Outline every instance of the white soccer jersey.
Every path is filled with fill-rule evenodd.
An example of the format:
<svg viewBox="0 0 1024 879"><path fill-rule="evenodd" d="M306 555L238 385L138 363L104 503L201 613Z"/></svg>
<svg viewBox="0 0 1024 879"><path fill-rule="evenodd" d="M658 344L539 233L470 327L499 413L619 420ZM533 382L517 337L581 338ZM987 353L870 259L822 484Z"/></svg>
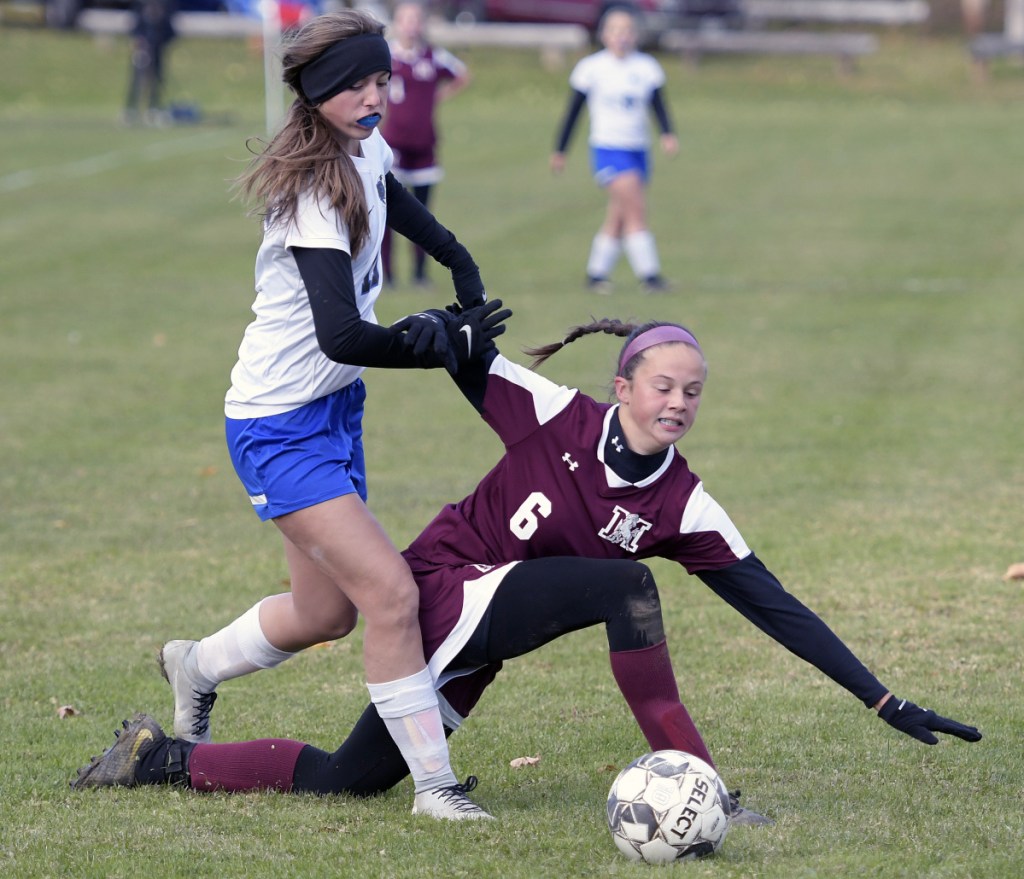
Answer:
<svg viewBox="0 0 1024 879"><path fill-rule="evenodd" d="M644 150L650 145L650 131L648 115L652 93L665 84L665 74L658 61L646 53L634 52L620 59L606 49L580 59L570 76L569 83L572 88L586 95L590 122L589 144L594 147L613 149Z"/></svg>
<svg viewBox="0 0 1024 879"><path fill-rule="evenodd" d="M266 227L255 265L256 297L252 307L256 317L246 328L225 400L225 415L239 420L291 411L352 383L365 368L333 362L319 348L307 293L290 247L339 249L351 255L349 233L339 212L309 196L300 199L296 221L287 225L280 223ZM377 130L362 145L363 157L351 157L362 180L369 212L369 237L352 264L356 301L362 319L376 324L374 305L381 291L382 277L379 258L387 214L384 179L392 164L392 152Z"/></svg>

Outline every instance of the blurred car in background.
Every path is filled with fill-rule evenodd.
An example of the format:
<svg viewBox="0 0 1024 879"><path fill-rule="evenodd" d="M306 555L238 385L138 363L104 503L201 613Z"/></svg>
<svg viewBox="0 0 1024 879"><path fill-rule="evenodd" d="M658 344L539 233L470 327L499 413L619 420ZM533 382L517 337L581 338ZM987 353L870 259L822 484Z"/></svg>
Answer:
<svg viewBox="0 0 1024 879"><path fill-rule="evenodd" d="M457 23L533 23L578 25L586 28L594 38L601 18L608 9L617 6L630 6L636 12L640 26L642 44L648 47L656 45L658 35L669 29L737 28L744 24L743 0L594 0L427 0L428 7L436 14ZM136 0L37 0L43 9L45 24L57 28L74 28L81 12L87 9L130 9ZM177 12L226 12L252 14L260 0L176 0ZM362 7L386 19L396 0L375 3L358 0L290 0L310 7L314 13L347 6Z"/></svg>
<svg viewBox="0 0 1024 879"><path fill-rule="evenodd" d="M582 25L594 36L603 14L613 6L631 6L636 12L645 44L656 42L657 35L671 29L733 28L742 26L744 17L743 0L635 0L631 3L611 0L435 0L434 6L444 17L457 22L525 22Z"/></svg>

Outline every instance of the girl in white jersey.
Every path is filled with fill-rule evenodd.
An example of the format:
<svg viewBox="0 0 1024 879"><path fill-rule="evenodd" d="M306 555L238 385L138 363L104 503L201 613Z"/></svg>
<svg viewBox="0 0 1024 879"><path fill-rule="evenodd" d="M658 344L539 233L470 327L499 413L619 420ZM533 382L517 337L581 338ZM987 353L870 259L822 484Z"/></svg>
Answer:
<svg viewBox="0 0 1024 879"><path fill-rule="evenodd" d="M661 131L660 146L667 155L675 155L679 149L662 93L666 75L655 58L637 50L637 26L632 12L625 8L612 8L601 21L600 36L604 49L581 60L570 74L571 96L549 165L556 174L564 171L566 150L581 109L586 103L590 117L590 146L593 175L598 185L606 189L608 196L605 218L593 240L587 264L587 286L596 292L607 293L611 290L610 277L621 251L625 251L633 271L647 292L663 292L668 286L663 278L655 240L648 224L646 194L650 137L647 114L652 108Z"/></svg>
<svg viewBox="0 0 1024 879"><path fill-rule="evenodd" d="M291 38L283 53L283 78L296 96L282 128L239 180L244 193L264 205L264 238L256 260L255 318L245 331L225 401L226 431L232 460L256 513L280 529L290 576L290 592L269 596L224 628L200 641L172 640L161 649L160 665L175 694L175 733L188 741L209 741L208 715L220 682L278 664L312 644L345 636L354 629L359 613L365 620L364 665L371 699L416 779L414 811L451 819L490 817L465 796L476 780L459 785L451 767L433 682L425 664L417 616L418 592L410 570L367 507L361 421L366 390L360 377L366 366L401 368L447 366L451 369L504 329L499 299L488 304L476 265L465 248L390 175L393 154L376 129L386 108L391 62L381 23L365 13L346 10L312 19ZM388 328L378 326L373 307L381 290L380 249L385 223L412 239L451 271L461 314L413 315Z"/></svg>
<svg viewBox="0 0 1024 879"><path fill-rule="evenodd" d="M454 731L507 660L525 654L568 632L604 624L613 676L651 749L679 749L715 764L680 697L667 646L657 585L642 559L657 557L677 562L760 629L838 683L895 728L927 744L937 744L936 731L972 742L982 738L976 729L894 697L817 615L786 590L749 548L725 512L708 493L674 446L694 425L708 371L695 336L680 325L655 323L637 326L604 320L572 329L564 342L534 350L537 364L568 343L595 332L626 336L614 380L616 403L602 403L539 376L490 350L455 376L462 391L504 443L505 454L468 497L443 509L405 552L421 591L420 618L429 666L439 686L446 725ZM267 739L242 743L195 745L167 737L151 717L139 714L129 722L113 747L80 771L75 787L178 783L199 791L273 788L281 791L370 795L393 787L408 773L399 753L383 733L378 715L369 705L342 746L332 753L295 740ZM732 823L763 824L767 819L737 805L738 791L732 797ZM607 755L618 764L633 755Z"/></svg>

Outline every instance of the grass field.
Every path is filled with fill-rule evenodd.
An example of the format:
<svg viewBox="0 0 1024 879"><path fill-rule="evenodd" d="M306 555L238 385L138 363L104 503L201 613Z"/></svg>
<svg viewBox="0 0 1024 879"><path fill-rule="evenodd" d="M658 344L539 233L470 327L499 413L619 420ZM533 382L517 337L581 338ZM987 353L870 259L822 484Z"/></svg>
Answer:
<svg viewBox="0 0 1024 879"><path fill-rule="evenodd" d="M434 208L473 250L491 290L515 310L502 350L546 342L593 315L686 321L700 336L712 369L699 423L681 449L757 552L899 694L982 728L984 741L926 747L890 729L839 688L768 640L681 571L656 564L680 688L729 785L778 822L773 828L735 829L716 858L672 869L717 879L841 877L1019 877L1024 841L1023 587L1000 578L1010 563L1024 561L1021 448L1024 389L1024 119L1024 73L1007 64L983 87L969 78L966 51L957 43L890 37L854 78L840 79L826 60L744 59L689 69L665 57L682 155L656 163L651 212L672 294L642 296L620 266L611 298L582 291L584 256L602 211L578 132L566 175L553 180L545 164L567 92L568 69L544 70L532 54L464 52L477 81L443 112L445 180ZM0 701L0 873L16 877L504 877L648 875L616 853L604 826L603 799L616 770L646 749L612 681L602 631L582 631L510 666L451 745L457 770L481 776L478 799L500 819L486 826L442 826L410 817L408 785L370 803L279 795L201 796L167 788L71 793L66 783L133 710L147 710L169 725L171 701L153 658L164 639L207 634L285 582L279 540L249 512L223 447L221 400L250 304L258 228L228 191L263 123L262 60L241 42L182 42L172 50L169 98L201 107L205 122L156 130L116 125L128 70L124 42L33 30L0 29ZM401 546L445 503L463 495L498 456L499 445L442 374L371 373L367 431L373 508ZM283 735L333 748L365 702L358 635L266 674L225 684L214 719L219 740ZM617 345L590 337L557 354L543 372L600 397L610 379ZM401 286L381 299L381 322L452 297L441 283L431 297ZM538 767L513 771L511 758L538 754Z"/></svg>

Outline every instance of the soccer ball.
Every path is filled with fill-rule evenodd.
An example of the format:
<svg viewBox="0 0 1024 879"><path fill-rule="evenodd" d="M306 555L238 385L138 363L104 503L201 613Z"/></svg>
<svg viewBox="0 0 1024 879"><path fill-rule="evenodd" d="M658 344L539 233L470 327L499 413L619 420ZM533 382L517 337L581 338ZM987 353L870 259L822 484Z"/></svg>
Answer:
<svg viewBox="0 0 1024 879"><path fill-rule="evenodd" d="M730 802L724 783L713 767L693 755L678 750L660 750L645 755L632 762L618 774L610 789L607 802L607 820L616 846L630 859L655 864L708 856L719 849L727 832Z"/></svg>

